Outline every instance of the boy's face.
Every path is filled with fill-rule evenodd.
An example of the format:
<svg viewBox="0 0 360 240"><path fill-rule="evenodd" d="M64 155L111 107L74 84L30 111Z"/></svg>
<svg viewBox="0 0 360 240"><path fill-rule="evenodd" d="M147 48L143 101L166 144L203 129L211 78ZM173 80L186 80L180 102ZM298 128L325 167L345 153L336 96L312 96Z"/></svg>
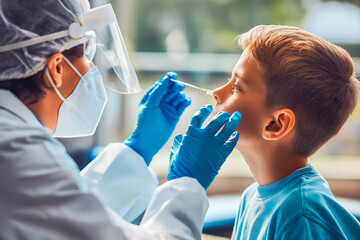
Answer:
<svg viewBox="0 0 360 240"><path fill-rule="evenodd" d="M245 49L236 65L235 66L232 73L232 78L224 85L214 90L214 97L216 101L213 112L215 114L221 111L225 111L231 114L238 110L242 115L242 119L237 129L240 134L239 143L249 143L258 140L262 135L263 126L266 126L266 122L269 118L269 111L266 110L265 105L266 87L259 70L257 61L251 57L247 49Z"/></svg>

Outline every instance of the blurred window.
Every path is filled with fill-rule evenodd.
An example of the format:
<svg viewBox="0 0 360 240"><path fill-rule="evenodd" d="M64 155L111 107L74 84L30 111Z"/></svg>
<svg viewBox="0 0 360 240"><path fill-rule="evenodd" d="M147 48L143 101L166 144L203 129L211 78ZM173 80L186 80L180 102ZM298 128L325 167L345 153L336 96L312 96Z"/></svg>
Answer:
<svg viewBox="0 0 360 240"><path fill-rule="evenodd" d="M147 88L168 71L173 70L178 72L180 79L207 88L214 88L225 83L241 52L233 38L259 24L271 24L292 25L307 29L347 49L357 63L355 71L359 72L360 56L360 18L359 12L360 0L354 0L349 3L328 3L337 5L335 12L328 9L327 1L313 0L197 0L113 0L113 4L116 9L122 31L141 84L144 91L140 94L119 96L115 94L110 96L103 120L97 134L98 139L97 143L104 144L111 141L121 141L130 135L135 126L137 113L137 105ZM335 194L339 196L360 198L360 110L358 106L354 113L336 137L327 143L311 158L311 162L328 181ZM234 150L209 191L210 194L229 193L239 193L253 181L249 170L240 153ZM177 134L185 131L192 115L198 107L206 103L214 103L212 98L195 90L186 89L185 93L192 98L192 105L185 112L171 139ZM165 179L172 140L170 140L155 158L151 165L156 172ZM93 1L97 4L104 1Z"/></svg>

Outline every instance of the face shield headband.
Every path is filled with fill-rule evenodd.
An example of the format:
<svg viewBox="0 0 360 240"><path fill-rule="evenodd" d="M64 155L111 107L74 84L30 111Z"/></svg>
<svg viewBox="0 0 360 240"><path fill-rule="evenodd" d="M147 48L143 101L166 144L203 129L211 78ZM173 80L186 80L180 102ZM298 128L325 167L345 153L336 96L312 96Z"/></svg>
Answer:
<svg viewBox="0 0 360 240"><path fill-rule="evenodd" d="M72 37L75 41L72 42L65 48L68 49L84 42L85 48L85 56L90 55L90 59L93 58L98 67L107 87L117 92L125 94L132 93L136 93L141 91L140 85L126 48L115 14L111 5L107 4L90 10L84 13L84 22L82 27L79 23L72 23L67 30L33 38L19 42L6 45L0 46L0 52L5 52L26 47L44 42L50 41L68 36Z"/></svg>

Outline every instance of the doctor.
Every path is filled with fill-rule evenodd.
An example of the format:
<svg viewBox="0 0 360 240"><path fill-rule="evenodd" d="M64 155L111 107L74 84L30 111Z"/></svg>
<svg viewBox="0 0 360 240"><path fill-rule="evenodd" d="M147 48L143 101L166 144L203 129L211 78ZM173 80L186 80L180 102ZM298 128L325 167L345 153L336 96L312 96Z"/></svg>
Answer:
<svg viewBox="0 0 360 240"><path fill-rule="evenodd" d="M176 74L168 73L151 87L140 102L137 126L133 134L123 143L112 143L90 164L81 173L60 142L52 137L70 137L91 135L95 131L107 100L105 86L121 93L140 92L140 86L130 61L111 4L92 9L86 0L13 0L0 2L0 214L0 239L167 239L200 239L203 221L207 206L205 189L211 184L221 166L234 147L239 137L238 133L233 133L240 120L238 112L231 117L225 113L218 114L205 129L200 127L211 111L211 106L203 106L195 114L186 133L176 137L172 149L168 182L160 186L148 166L152 158L169 138L185 108L191 104L182 92L184 87L170 80L176 78ZM106 71L102 73L91 62L95 58L105 66ZM128 223L139 217L146 207L147 209L139 226ZM101 75L109 79L104 85ZM223 130L216 134L225 123Z"/></svg>

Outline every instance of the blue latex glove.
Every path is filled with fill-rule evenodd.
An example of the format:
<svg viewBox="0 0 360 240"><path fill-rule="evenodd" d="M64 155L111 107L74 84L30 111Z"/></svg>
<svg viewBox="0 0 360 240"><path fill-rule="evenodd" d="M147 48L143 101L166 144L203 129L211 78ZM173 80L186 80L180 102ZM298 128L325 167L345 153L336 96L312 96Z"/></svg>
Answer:
<svg viewBox="0 0 360 240"><path fill-rule="evenodd" d="M175 128L175 127L178 122L180 117L184 111L191 103L190 98L186 98L183 92L184 86L170 80L171 79L177 79L177 74L173 72L169 72L153 85L144 96L139 104L138 119L135 130L129 138L123 142L143 157L147 165L149 165L153 157L163 146L167 142Z"/></svg>
<svg viewBox="0 0 360 240"><path fill-rule="evenodd" d="M212 111L212 105L208 105L200 108L194 115L186 132L183 136L180 134L175 137L172 147L169 167L168 180L170 180L186 176L196 178L205 190L208 188L218 173L218 172L228 156L236 145L239 137L239 133L235 131L241 119L241 115L239 112L235 112L231 117L227 112L219 112L209 124L205 128L201 128L202 124ZM220 132L219 131L224 124L226 124Z"/></svg>

